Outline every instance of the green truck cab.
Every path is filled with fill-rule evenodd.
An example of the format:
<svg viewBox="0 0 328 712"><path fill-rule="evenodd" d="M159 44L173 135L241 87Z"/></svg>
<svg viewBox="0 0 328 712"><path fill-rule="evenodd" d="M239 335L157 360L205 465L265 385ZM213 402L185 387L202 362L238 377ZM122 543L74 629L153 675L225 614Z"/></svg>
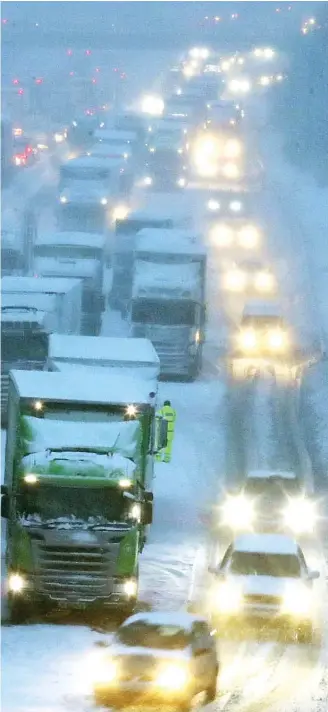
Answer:
<svg viewBox="0 0 328 712"><path fill-rule="evenodd" d="M65 608L112 607L128 612L133 609L138 596L138 562L146 537L147 526L152 522L152 487L154 454L166 445L167 431L163 420L159 428L155 413L156 401L156 384L123 374L89 372L86 378L71 373L11 371L9 383L9 404L5 467L5 483L2 488L2 516L7 517L6 565L7 569L8 615L12 620L25 617L34 606L39 611L43 604Z"/></svg>

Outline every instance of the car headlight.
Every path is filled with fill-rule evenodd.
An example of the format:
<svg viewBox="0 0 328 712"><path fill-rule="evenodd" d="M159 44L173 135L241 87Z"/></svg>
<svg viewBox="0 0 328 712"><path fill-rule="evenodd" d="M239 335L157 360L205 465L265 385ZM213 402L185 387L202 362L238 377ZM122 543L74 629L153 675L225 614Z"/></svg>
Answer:
<svg viewBox="0 0 328 712"><path fill-rule="evenodd" d="M238 585L231 582L222 582L218 587L216 597L216 606L220 613L226 614L233 613L237 612L241 607L242 601L242 593L241 589Z"/></svg>
<svg viewBox="0 0 328 712"><path fill-rule="evenodd" d="M180 187L184 187L186 184L186 179L182 177L177 180L177 185Z"/></svg>
<svg viewBox="0 0 328 712"><path fill-rule="evenodd" d="M234 270L225 275L224 282L224 286L226 290L239 292L244 290L246 286L246 277L245 273L240 270Z"/></svg>
<svg viewBox="0 0 328 712"><path fill-rule="evenodd" d="M224 224L215 225L210 232L210 236L211 242L221 247L229 247L233 243L234 237L234 232L232 228L228 225Z"/></svg>
<svg viewBox="0 0 328 712"><path fill-rule="evenodd" d="M304 586L296 583L295 586L291 584L285 590L281 607L281 612L296 617L308 617L311 613L313 603L312 592Z"/></svg>
<svg viewBox="0 0 328 712"><path fill-rule="evenodd" d="M144 180L144 185L148 186L152 185L153 181L153 180L150 176L146 176Z"/></svg>
<svg viewBox="0 0 328 712"><path fill-rule="evenodd" d="M65 139L65 138L64 134L60 133L55 133L54 135L54 139L56 143L62 143Z"/></svg>
<svg viewBox="0 0 328 712"><path fill-rule="evenodd" d="M286 336L285 332L279 329L275 329L270 331L268 335L268 344L271 349L275 351L280 351L286 349Z"/></svg>
<svg viewBox="0 0 328 712"><path fill-rule="evenodd" d="M182 153L183 155L183 150L184 149L181 148L177 149L177 153L181 155Z"/></svg>
<svg viewBox="0 0 328 712"><path fill-rule="evenodd" d="M211 199L207 202L207 209L214 212L220 210L220 205L219 201L212 199Z"/></svg>
<svg viewBox="0 0 328 712"><path fill-rule="evenodd" d="M256 348L257 344L257 336L254 330L250 329L248 330L242 331L240 335L239 340L241 348L245 350L246 351L250 351L255 348Z"/></svg>
<svg viewBox="0 0 328 712"><path fill-rule="evenodd" d="M225 158L231 158L229 159L237 158L241 155L242 149L241 143L239 141L235 140L231 140L226 143L224 154L225 153Z"/></svg>
<svg viewBox="0 0 328 712"><path fill-rule="evenodd" d="M254 510L254 505L252 501L242 495L240 495L233 497L229 497L222 507L222 520L224 524L234 529L241 530L250 528L254 520L255 513Z"/></svg>
<svg viewBox="0 0 328 712"><path fill-rule="evenodd" d="M26 586L27 584L26 580L21 574L17 573L13 573L9 575L8 582L8 588L10 592L15 593L21 593Z"/></svg>
<svg viewBox="0 0 328 712"><path fill-rule="evenodd" d="M269 273L264 271L257 274L256 276L254 285L257 290L263 292L269 292L273 291L274 287L274 280L273 276Z"/></svg>
<svg viewBox="0 0 328 712"><path fill-rule="evenodd" d="M255 227L251 226L245 226L240 230L239 235L239 242L242 247L248 249L253 249L258 246L259 240L259 231Z"/></svg>
<svg viewBox="0 0 328 712"><path fill-rule="evenodd" d="M60 202L63 204L67 203L68 201L67 197L65 195L61 195L63 196L60 196Z"/></svg>
<svg viewBox="0 0 328 712"><path fill-rule="evenodd" d="M225 177L231 179L236 179L240 177L240 171L239 167L234 163L230 162L223 165L222 172Z"/></svg>
<svg viewBox="0 0 328 712"><path fill-rule="evenodd" d="M103 197L103 199L102 197L100 201L102 206L103 204L104 206L107 205L108 201L107 198Z"/></svg>
<svg viewBox="0 0 328 712"><path fill-rule="evenodd" d="M150 153L155 153L156 151L157 150L153 147L150 147L149 150Z"/></svg>
<svg viewBox="0 0 328 712"><path fill-rule="evenodd" d="M105 657L97 657L97 655L94 659L94 664L92 665L90 660L90 666L91 676L94 682L100 684L109 684L115 681L117 677L118 669L117 663L113 660L109 659Z"/></svg>
<svg viewBox="0 0 328 712"><path fill-rule="evenodd" d="M233 212L239 212L242 210L243 206L242 202L240 201L238 201L234 200L236 201L231 201L229 205L229 209Z"/></svg>
<svg viewBox="0 0 328 712"><path fill-rule="evenodd" d="M172 690L178 690L184 687L188 684L189 678L188 671L183 667L175 664L171 664L160 670L160 671L156 678L156 682L158 686Z"/></svg>
<svg viewBox="0 0 328 712"><path fill-rule="evenodd" d="M314 503L304 498L298 499L291 499L283 514L285 523L295 534L310 533L314 531L315 526L317 519L316 507Z"/></svg>

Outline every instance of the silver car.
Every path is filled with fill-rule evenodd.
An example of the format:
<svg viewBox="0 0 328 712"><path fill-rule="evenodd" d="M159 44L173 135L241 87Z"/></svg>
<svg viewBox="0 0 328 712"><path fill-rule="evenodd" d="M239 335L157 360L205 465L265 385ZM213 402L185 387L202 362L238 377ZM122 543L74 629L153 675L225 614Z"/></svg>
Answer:
<svg viewBox="0 0 328 712"><path fill-rule="evenodd" d="M112 707L120 707L129 702L134 702L139 699L155 706L162 702L171 703L180 710L188 711L195 695L204 692L207 702L215 700L219 665L214 635L205 619L188 613L180 612L172 613L153 612L137 614L127 619L118 629L113 640L103 652L98 662L93 687L96 703Z"/></svg>

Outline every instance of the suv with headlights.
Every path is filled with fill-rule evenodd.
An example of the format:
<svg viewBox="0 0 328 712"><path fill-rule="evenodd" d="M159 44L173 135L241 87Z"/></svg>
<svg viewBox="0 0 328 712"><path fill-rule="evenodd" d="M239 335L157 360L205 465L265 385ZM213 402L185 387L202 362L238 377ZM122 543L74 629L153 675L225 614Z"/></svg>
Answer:
<svg viewBox="0 0 328 712"><path fill-rule="evenodd" d="M274 532L281 533L290 532L294 535L301 536L312 536L315 532L318 516L316 505L310 494L306 492L305 483L297 477L294 471L255 470L247 472L245 480L239 490L229 494L225 498L220 509L219 526L231 532L236 533L248 532L254 529L259 532Z"/></svg>
<svg viewBox="0 0 328 712"><path fill-rule="evenodd" d="M298 642L312 642L315 628L315 597L313 587L313 580L319 578L319 572L309 570L302 550L294 539L280 534L245 534L236 538L228 548L219 566L210 570L216 577L218 581L213 599L215 608L212 616L223 625L239 624L249 622L270 623L297 634Z"/></svg>
<svg viewBox="0 0 328 712"><path fill-rule="evenodd" d="M205 692L207 703L215 699L219 666L214 635L205 619L188 613L170 613L152 612L138 614L129 618L119 627L107 649L101 652L96 662L95 677L93 683L94 694L97 704L104 704L108 706L120 706L129 701L135 702L139 698L157 706L160 702L173 703L181 710L188 711L195 695L201 692Z"/></svg>
<svg viewBox="0 0 328 712"><path fill-rule="evenodd" d="M279 305L271 301L250 300L245 306L243 312L235 350L235 354L244 357L263 357L285 358L290 346L288 330Z"/></svg>

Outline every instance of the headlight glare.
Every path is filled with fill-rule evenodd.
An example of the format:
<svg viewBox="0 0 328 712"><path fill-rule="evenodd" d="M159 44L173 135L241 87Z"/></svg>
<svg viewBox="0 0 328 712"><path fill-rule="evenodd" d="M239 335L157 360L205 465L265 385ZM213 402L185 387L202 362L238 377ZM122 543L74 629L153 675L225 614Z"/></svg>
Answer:
<svg viewBox="0 0 328 712"><path fill-rule="evenodd" d="M227 498L222 508L222 519L224 524L234 529L238 530L249 529L252 525L255 516L254 509L254 505L252 501L242 495Z"/></svg>
<svg viewBox="0 0 328 712"><path fill-rule="evenodd" d="M284 594L282 606L282 612L297 617L306 617L311 613L312 605L312 598L311 591L304 586L297 584L295 586L291 585L287 586Z"/></svg>
<svg viewBox="0 0 328 712"><path fill-rule="evenodd" d="M172 664L171 664L161 670L158 675L156 679L157 685L171 690L178 690L186 686L188 682L188 672L184 667Z"/></svg>
<svg viewBox="0 0 328 712"><path fill-rule="evenodd" d="M257 347L257 337L255 331L251 329L247 329L247 330L241 332L240 337L240 345L242 349L246 351L250 351Z"/></svg>
<svg viewBox="0 0 328 712"><path fill-rule="evenodd" d="M13 573L9 575L8 584L9 591L13 593L21 593L26 586L26 581L24 577L20 574L18 573Z"/></svg>
<svg viewBox="0 0 328 712"><path fill-rule="evenodd" d="M317 518L316 508L314 503L304 498L298 499L290 500L284 512L284 519L285 523L295 534L310 533L314 531Z"/></svg>
<svg viewBox="0 0 328 712"><path fill-rule="evenodd" d="M225 582L220 584L217 591L217 599L216 601L219 612L224 614L235 613L240 609L242 601L242 592L239 586L231 582Z"/></svg>

